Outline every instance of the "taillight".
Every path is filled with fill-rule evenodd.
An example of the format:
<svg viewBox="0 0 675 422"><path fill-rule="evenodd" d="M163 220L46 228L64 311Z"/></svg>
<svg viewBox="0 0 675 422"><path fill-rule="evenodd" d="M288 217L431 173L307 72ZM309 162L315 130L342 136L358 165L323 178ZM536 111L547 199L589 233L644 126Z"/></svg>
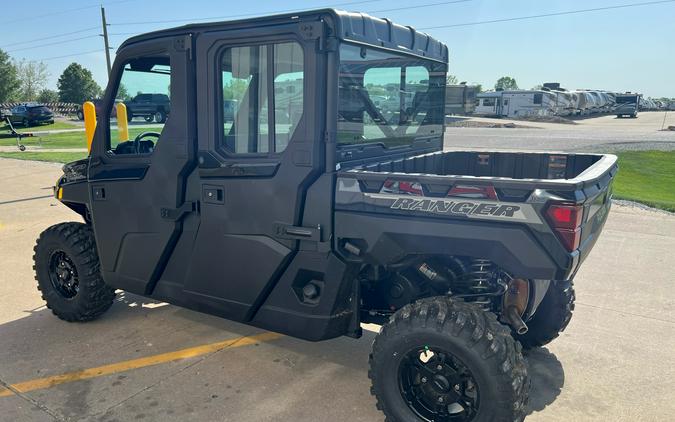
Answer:
<svg viewBox="0 0 675 422"><path fill-rule="evenodd" d="M558 204L554 203L549 206L546 211L546 215L549 222L566 249L571 252L577 249L579 246L581 234L581 224L583 216L583 206L571 204Z"/></svg>

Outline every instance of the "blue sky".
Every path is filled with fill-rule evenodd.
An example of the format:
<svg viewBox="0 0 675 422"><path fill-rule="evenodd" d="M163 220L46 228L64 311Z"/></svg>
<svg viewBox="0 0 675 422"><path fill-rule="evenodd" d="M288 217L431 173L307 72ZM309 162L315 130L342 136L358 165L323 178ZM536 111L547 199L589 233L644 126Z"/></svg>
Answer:
<svg viewBox="0 0 675 422"><path fill-rule="evenodd" d="M514 76L521 88L530 88L543 82L557 81L569 89L583 88L638 91L650 96L675 96L675 2L527 20L425 30L450 46L450 71L462 81L481 83L490 88L501 75ZM266 14L277 11L337 6L344 9L368 12L376 16L391 18L394 22L421 28L644 2L649 0L468 0L450 4L441 0L395 0L357 1L342 0L272 1L263 0L243 2L195 0L110 0L104 2L111 35L111 45L115 47L132 34L198 21L225 20L225 15ZM89 68L102 86L107 82L100 27L100 2L32 0L29 8L22 2L6 2L0 15L0 47L16 59L45 60L51 74L48 88L55 88L58 76L70 62L76 61ZM131 22L176 20L171 23L127 24ZM53 57L79 53L85 54L64 58ZM71 35L53 36L82 30ZM43 45L67 41L58 45ZM38 38L44 40L25 43Z"/></svg>

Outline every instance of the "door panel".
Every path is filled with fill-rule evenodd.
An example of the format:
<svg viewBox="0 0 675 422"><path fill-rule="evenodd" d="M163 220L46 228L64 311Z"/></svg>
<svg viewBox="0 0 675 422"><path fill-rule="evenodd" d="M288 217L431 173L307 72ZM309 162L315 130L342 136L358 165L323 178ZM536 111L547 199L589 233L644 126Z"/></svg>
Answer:
<svg viewBox="0 0 675 422"><path fill-rule="evenodd" d="M145 138L137 145L131 140L117 143L115 130L110 128L116 123L105 119L99 121L93 145L89 169L91 214L101 263L102 274L107 283L115 287L141 294L150 294L164 267L181 233L181 221L173 211L185 205L184 199L186 178L194 164L195 151L194 96L194 72L189 57L190 42L176 42L176 38L167 38L126 47L116 59L114 70L104 101L102 116L109 116L124 72L131 74L147 72L143 67L147 56L159 63L160 58L170 63L170 85L152 86L147 89L160 90L170 89L171 100L174 104L174 112L163 128L144 129L150 131L161 130L160 138ZM136 88L128 86L129 92ZM154 149L147 147L154 143Z"/></svg>
<svg viewBox="0 0 675 422"><path fill-rule="evenodd" d="M204 35L197 43L198 56L198 91L209 93L199 98L198 106L199 126L199 191L202 196L199 227L184 288L193 300L211 306L217 300L222 314L234 319L250 320L297 250L298 240L279 231L281 226L302 226L302 212L306 190L320 174L322 162L314 142L320 132L315 123L316 89L318 67L316 51L317 40L303 38L298 32L298 24L258 28L254 31L236 30ZM296 43L301 49L288 47L288 43ZM294 55L295 64L289 62L289 55ZM298 64L298 50L304 53ZM240 91L227 92L236 85Z"/></svg>

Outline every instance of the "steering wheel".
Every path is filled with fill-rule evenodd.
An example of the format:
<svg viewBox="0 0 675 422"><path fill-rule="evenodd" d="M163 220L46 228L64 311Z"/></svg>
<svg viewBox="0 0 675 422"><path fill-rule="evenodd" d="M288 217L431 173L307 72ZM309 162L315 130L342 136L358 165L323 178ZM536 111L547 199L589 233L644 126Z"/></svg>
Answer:
<svg viewBox="0 0 675 422"><path fill-rule="evenodd" d="M136 136L133 142L133 148L136 154L140 154L141 153L140 148L141 140L145 137L154 137L157 141L160 137L160 133L156 132L143 132Z"/></svg>

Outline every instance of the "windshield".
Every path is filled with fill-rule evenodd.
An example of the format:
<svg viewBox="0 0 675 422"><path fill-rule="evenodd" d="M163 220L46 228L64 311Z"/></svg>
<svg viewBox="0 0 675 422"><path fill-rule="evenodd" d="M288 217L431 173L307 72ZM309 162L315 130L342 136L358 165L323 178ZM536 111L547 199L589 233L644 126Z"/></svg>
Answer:
<svg viewBox="0 0 675 422"><path fill-rule="evenodd" d="M620 104L623 103L635 103L637 99L637 96L617 96L615 101Z"/></svg>
<svg viewBox="0 0 675 422"><path fill-rule="evenodd" d="M416 139L443 136L445 65L434 61L415 58L343 43L340 50L338 130L338 146L372 143L379 143L387 148L410 145Z"/></svg>

